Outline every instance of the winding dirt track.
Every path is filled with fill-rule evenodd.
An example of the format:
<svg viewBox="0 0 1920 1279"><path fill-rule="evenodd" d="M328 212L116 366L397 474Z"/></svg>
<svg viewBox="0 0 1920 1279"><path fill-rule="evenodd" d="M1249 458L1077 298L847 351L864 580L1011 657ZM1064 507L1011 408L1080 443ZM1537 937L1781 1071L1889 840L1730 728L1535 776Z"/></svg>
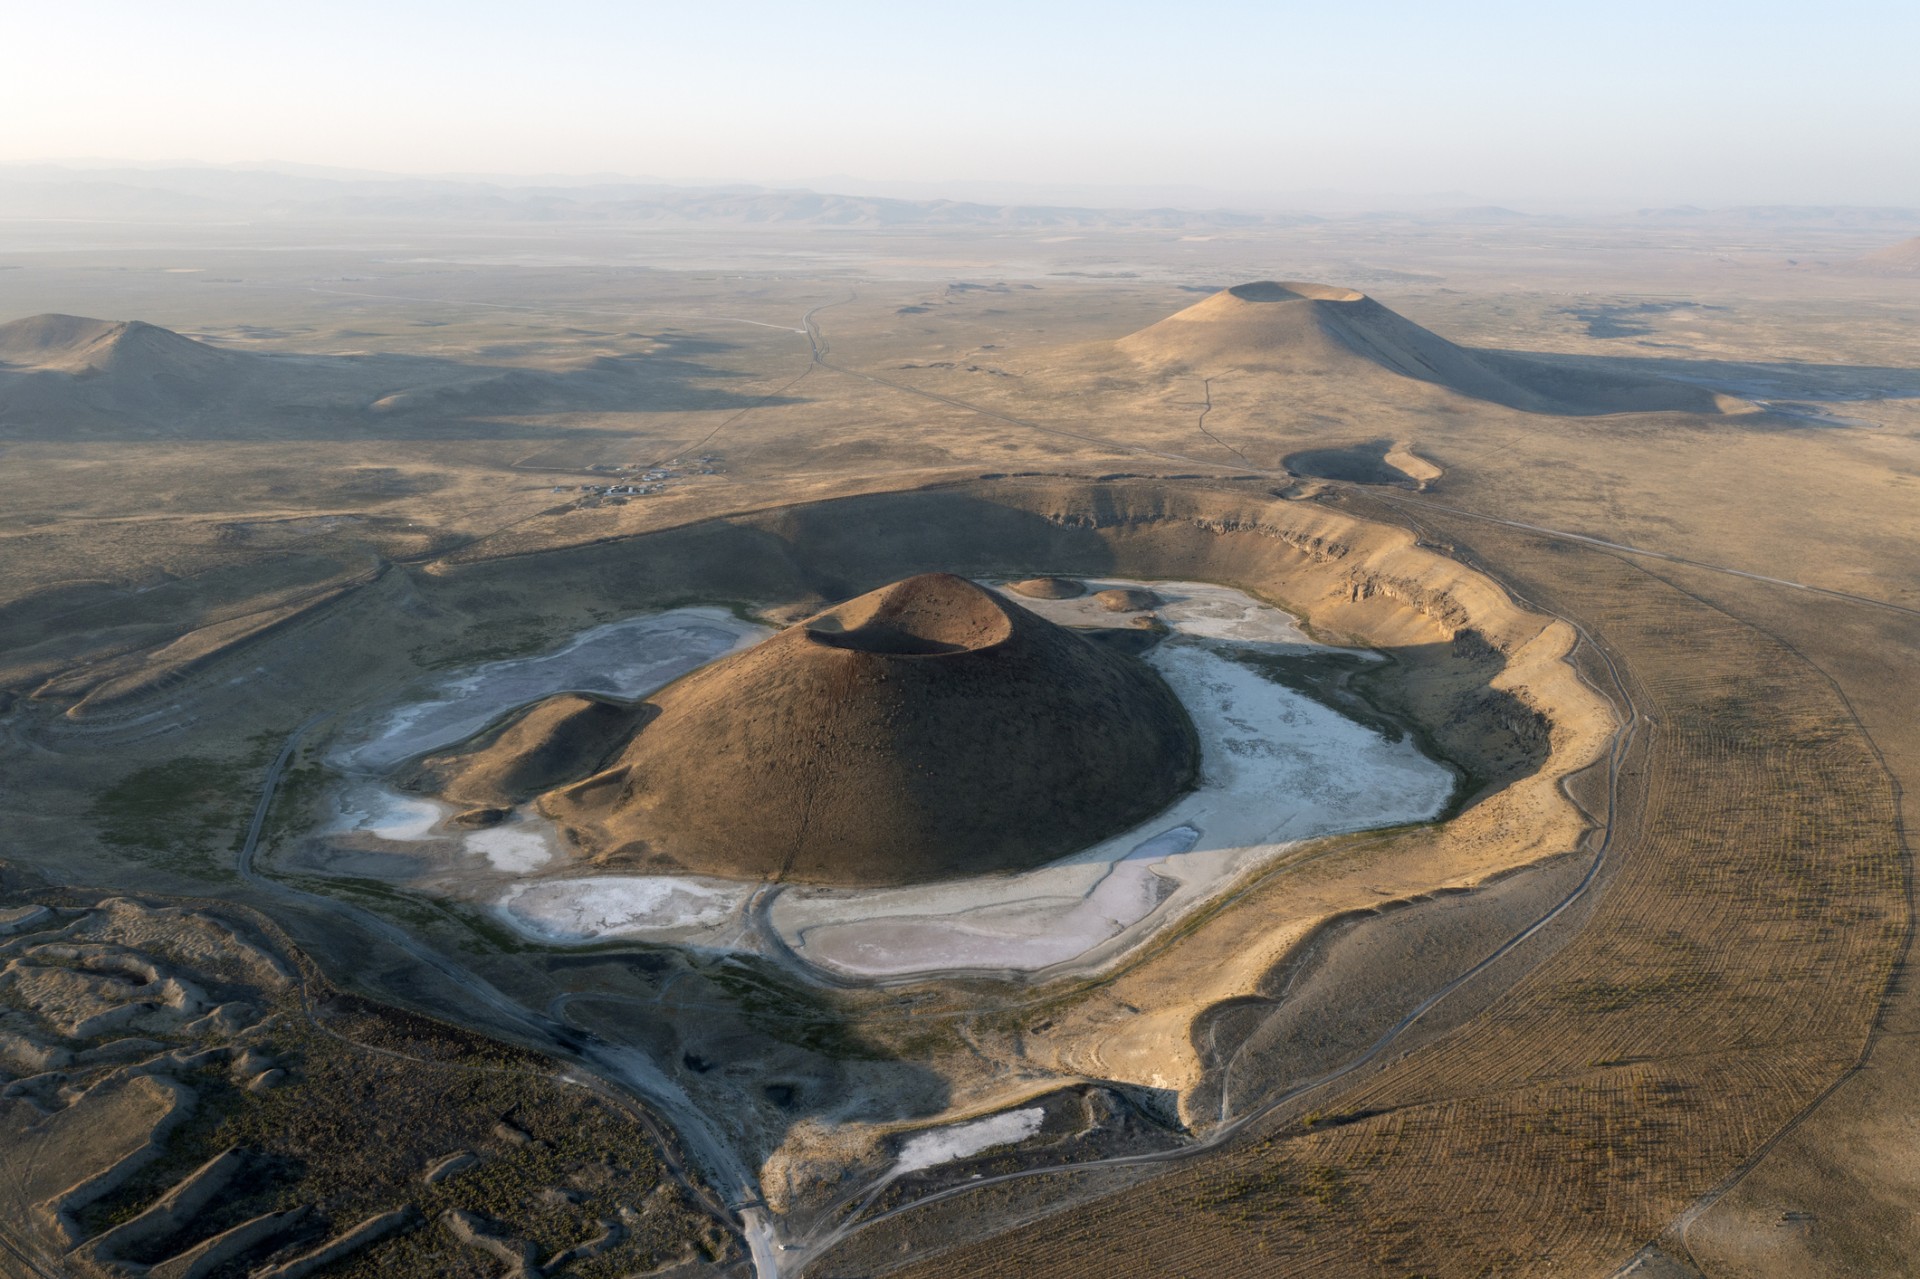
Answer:
<svg viewBox="0 0 1920 1279"><path fill-rule="evenodd" d="M1573 531L1534 525L1447 506L1412 494L1382 494L1354 485L1342 484L1337 486L1383 505L1417 526L1427 522L1427 516L1462 519L1593 551L1629 563L1632 559L1677 565L1829 599L1871 609L1910 616L1920 615L1920 611L1890 601L1843 592L1661 551L1619 543ZM1663 1230L1670 1238L1677 1234L1683 1251L1687 1225L1722 1194L1776 1142L1833 1091L1836 1084L1829 1076L1824 1085L1809 1093L1803 1087L1790 1086L1784 1074L1779 1081L1785 1088L1785 1096L1798 1096L1798 1102L1790 1113L1779 1115L1780 1122L1756 1137L1761 1144L1747 1147L1751 1153L1712 1188L1700 1187L1707 1193L1691 1195L1678 1217L1669 1217ZM998 421L1052 435L1060 435L1096 443L1118 451L1193 464L1205 464L1202 459L1134 446L1126 442L1061 431L948 397L837 365L825 358L829 348L811 317L808 324L816 362L836 371L954 407L965 409ZM843 1241L890 1218L992 1185L997 1181L1019 1180L1046 1174L1046 1170L1033 1170L951 1188L863 1221L857 1220L867 1201L861 1201L832 1238ZM1644 718L1642 710L1628 691L1635 681L1622 679L1607 646L1594 643L1592 634L1578 627L1591 650L1604 658L1623 694L1621 704L1628 712L1631 724L1637 726ZM1621 760L1630 740L1624 736L1617 742L1610 766L1610 808L1614 801L1611 791L1617 784ZM1189 1151L1177 1151L1113 1163L1171 1162L1180 1158ZM1856 715L1850 715L1852 726L1864 740L1867 749L1877 757L1878 749ZM1365 1062L1357 1059L1331 1077L1311 1083L1305 1087L1323 1086L1339 1075L1350 1074ZM1538 600L1527 600L1527 607L1571 621L1562 610L1542 606ZM833 1241L824 1238L808 1249L809 1256L819 1256ZM1847 1057L1854 1062L1866 1051L1865 1046L1848 1046ZM1590 887L1600 867L1597 860L1578 893ZM1285 1098L1274 1098L1262 1107L1267 1113L1285 1104ZM1718 726L1711 724L1687 724L1686 729L1706 730L1710 736ZM1710 740L1702 740L1700 749L1715 751L1725 748ZM1750 628L1752 624L1730 616L1725 619L1740 628ZM1103 1264L1084 1252L1076 1254L1096 1268ZM924 1268L928 1274L947 1273L940 1264ZM1470 974L1463 974L1446 988L1454 991ZM1610 812L1606 840L1611 845L1614 831ZM1543 919L1525 933L1529 936L1550 921ZM1554 909L1555 916L1572 904L1571 898ZM1893 781L1882 762L1879 774L1886 780ZM1432 1007L1432 1000L1415 1013L1415 1018ZM1398 1036L1412 1021L1396 1027L1392 1033ZM1842 1080L1858 1066L1845 1066ZM1053 1272L1053 1267L1035 1267L1035 1272ZM1896 860L1905 856L1902 839ZM1871 1044L1873 1035L1869 1029L1864 1042ZM1378 1056L1377 1051L1369 1051L1367 1060ZM1857 877L1871 872L1849 871ZM1510 945L1518 945L1523 938L1516 937ZM1262 472L1278 478L1284 473ZM1848 1039L1843 1030L1838 1038ZM971 1254L971 1250L962 1248L962 1253ZM1075 1242L1085 1244L1084 1236ZM1484 962L1493 963L1493 955ZM1808 1040L1809 1051L1814 1041Z"/></svg>
<svg viewBox="0 0 1920 1279"><path fill-rule="evenodd" d="M636 1098L667 1115L703 1164L730 1187L730 1198L761 1277L796 1274L832 1247L891 1218L997 1184L1049 1175L1055 1169L1035 1168L953 1187L865 1219L861 1216L881 1187L867 1187L841 1201L852 1209L836 1226L792 1243L783 1256L772 1247L772 1222L761 1214L754 1178L684 1095L656 1072L546 1016L531 1012L395 926L353 905L281 884L259 873L252 863L279 781L300 743L324 715L302 725L290 735L268 772L236 869L256 889L299 906L331 912L438 972L528 1039L587 1067L604 1086ZM1575 625L1588 649L1610 670L1623 720L1609 760L1608 818L1585 876L1564 899L1428 998L1361 1054L1331 1072L1268 1097L1200 1142L1171 1150L1075 1165L1079 1168L1149 1165L1189 1160L1243 1135L1258 1121L1372 1064L1444 999L1523 946L1583 898L1600 879L1614 844L1614 811L1620 771L1645 717L1607 647L1562 613L1534 602L1529 606ZM1902 614L1920 615L1919 609L1602 539L1582 533L1527 524L1451 507L1409 494L1366 493L1409 517L1428 511L1578 545L1600 552L1672 563ZM815 316L830 303L809 310L804 320L814 366L1043 434L1185 465L1216 466L1216 462L1048 426L830 362L830 347ZM1260 471L1279 479L1284 472Z"/></svg>
<svg viewBox="0 0 1920 1279"><path fill-rule="evenodd" d="M760 1203L757 1181L684 1094L637 1052L608 1044L515 1002L485 981L395 925L350 903L288 885L259 872L254 859L280 781L306 735L333 715L320 712L291 731L262 780L261 793L234 867L243 880L264 894L309 909L318 908L375 937L436 972L550 1055L579 1063L592 1077L561 1076L567 1081L589 1086L619 1102L659 1136L663 1161L715 1213L744 1231L744 1225L728 1211ZM680 1138L692 1149L708 1173L728 1188L726 1206L712 1203L699 1183L685 1174L646 1108L667 1114ZM643 1109L635 1111L630 1103L638 1101Z"/></svg>
<svg viewBox="0 0 1920 1279"><path fill-rule="evenodd" d="M777 1221L764 1211L756 1180L685 1094L637 1052L601 1043L558 1021L564 1001L542 1013L530 1011L428 945L361 907L279 882L261 872L254 862L279 783L308 733L332 716L321 712L293 729L263 776L260 796L235 864L239 875L257 890L305 908L321 908L374 936L439 974L529 1041L589 1069L602 1089L612 1089L666 1115L706 1169L729 1188L728 1202L762 1279L797 1274L835 1245L880 1223L984 1186L1045 1176L1058 1169L1036 1167L943 1190L869 1218L862 1215L893 1178L885 1176L844 1196L837 1207L819 1217L820 1225L778 1247ZM1326 1089L1380 1058L1449 996L1522 947L1583 897L1596 881L1611 849L1611 806L1620 767L1641 721L1637 710L1616 670L1613 690L1602 692L1620 705L1621 719L1608 760L1608 806L1588 869L1577 885L1560 901L1414 1007L1365 1050L1338 1067L1260 1100L1199 1140L1170 1149L1073 1165L1077 1168L1151 1166L1195 1159L1234 1141L1278 1110ZM1612 671L1612 658L1595 645L1597 657Z"/></svg>
<svg viewBox="0 0 1920 1279"><path fill-rule="evenodd" d="M1590 863L1579 882L1559 901L1416 1005L1360 1053L1331 1070L1270 1095L1209 1131L1206 1137L1165 1150L1072 1163L1073 1171L1171 1164L1195 1159L1233 1143L1283 1108L1297 1104L1375 1062L1446 999L1525 945L1583 898L1595 884L1613 848L1613 818L1622 764L1640 727L1642 718L1611 656L1577 623L1562 617L1609 669L1613 690L1599 690L1622 712L1606 761L1608 779L1605 807ZM783 1273L795 1275L834 1246L874 1226L931 1205L997 1185L1051 1176L1066 1167L1041 1165L960 1183L865 1218L861 1215L891 1182L891 1176L844 1197L823 1218L845 1211L838 1225L790 1244L792 1254Z"/></svg>

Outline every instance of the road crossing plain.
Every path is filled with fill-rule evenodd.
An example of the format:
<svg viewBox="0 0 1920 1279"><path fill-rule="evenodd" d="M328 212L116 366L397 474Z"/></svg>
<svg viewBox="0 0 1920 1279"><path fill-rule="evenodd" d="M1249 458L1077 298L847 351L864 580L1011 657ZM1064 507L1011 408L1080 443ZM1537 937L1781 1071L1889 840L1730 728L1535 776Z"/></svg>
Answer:
<svg viewBox="0 0 1920 1279"><path fill-rule="evenodd" d="M10 1255L50 1274L238 1143L279 1173L128 1259L160 1262L227 1228L305 1206L301 1220L263 1225L259 1264L291 1261L392 1212L327 1274L399 1273L430 1252L478 1268L523 1245L580 1273L1098 1274L1610 1273L1642 1254L1685 1274L1798 1276L1899 1271L1920 1249L1908 1204L1919 1063L1902 1047L1920 1008L1907 981L1914 794L1920 794L1920 393L1907 282L1824 267L1878 247L1859 226L1727 228L1568 223L1501 238L1447 219L1265 227L1215 236L754 229L465 228L463 262L425 262L446 226L207 229L6 225L7 322L46 312L148 323L212 353L125 329L90 356L48 327L0 370L0 766L6 770L7 1081L0 1118L79 1170L3 1212ZM987 580L1048 574L1230 584L1394 659L1385 679L1322 662L1291 673L1309 693L1413 734L1474 782L1443 822L1339 840L1252 883L1124 967L1058 984L973 977L867 990L668 946L540 947L473 910L301 860L347 711L477 664L524 658L650 609L701 606L777 626L907 574L939 568ZM1018 1139L929 1167L895 1168L906 1142L1038 1108ZM1326 282L1281 324L1267 288L1206 311L1233 339L1210 346L1172 318L1233 284ZM321 1126L355 1068L378 1058L394 1107ZM1288 472L1286 458L1375 449L1358 481ZM133 1013L131 963L170 973L179 1002ZM271 954L292 985L221 966L227 952ZM156 1154L110 1186L97 1177L157 1131ZM1350 290L1388 311L1355 327ZM81 980L93 1022L61 1012Z"/></svg>

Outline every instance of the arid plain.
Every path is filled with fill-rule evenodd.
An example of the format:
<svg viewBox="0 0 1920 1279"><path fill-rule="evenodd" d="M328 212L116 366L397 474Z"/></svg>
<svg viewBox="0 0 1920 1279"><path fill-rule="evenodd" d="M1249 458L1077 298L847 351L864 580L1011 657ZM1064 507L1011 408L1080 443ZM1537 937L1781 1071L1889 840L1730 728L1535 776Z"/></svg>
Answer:
<svg viewBox="0 0 1920 1279"><path fill-rule="evenodd" d="M1842 1275L1898 1273L1920 1254L1911 846L1920 773L1920 295L1903 224L1830 211L1680 212L1577 222L1486 210L1253 225L982 227L474 223L0 224L0 1071L0 1265L24 1274L1081 1275ZM1185 698L1201 759L1190 807L1233 792L1208 760L1267 750L1189 693L1232 667L1448 771L1450 795L1419 811L1326 808L1304 838L1188 839L1133 916L1114 906L1069 960L873 966L862 918L975 931L980 902L874 896L769 853L701 923L542 934L496 903L672 856L674 806L703 785L735 807L762 746L700 760L715 734L673 700L814 636L871 657L992 650L1004 600L1033 603L1042 649L1091 616L1007 589L899 587L884 636L850 600L934 572L995 586L1046 576L1141 593L1092 618L1111 662ZM382 780L352 769L388 725L642 615L707 649L626 683L529 685ZM631 733L674 745L673 785L622 851L579 839L524 864L483 851L581 810ZM417 846L341 798L375 782L448 813ZM1110 797L1071 827L1093 843L1139 818ZM1001 923L1067 891L1040 880ZM752 713L794 683L755 675ZM1228 638L1187 598L1238 613ZM799 753L852 750L824 727ZM952 800L973 819L994 779Z"/></svg>

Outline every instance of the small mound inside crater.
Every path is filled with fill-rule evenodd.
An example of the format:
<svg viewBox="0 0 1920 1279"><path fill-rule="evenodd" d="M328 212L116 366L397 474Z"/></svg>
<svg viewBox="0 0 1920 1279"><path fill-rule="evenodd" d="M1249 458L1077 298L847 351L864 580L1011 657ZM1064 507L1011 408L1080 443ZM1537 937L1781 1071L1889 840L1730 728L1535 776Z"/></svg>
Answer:
<svg viewBox="0 0 1920 1279"><path fill-rule="evenodd" d="M473 813L507 809L563 783L599 769L633 734L647 712L586 695L567 694L546 699L518 717L479 750L427 758L408 781L412 788L437 793L447 800L472 806L475 812L460 814L457 824L475 826L487 823Z"/></svg>
<svg viewBox="0 0 1920 1279"><path fill-rule="evenodd" d="M1107 611L1119 613L1144 611L1159 606L1162 601L1155 592L1141 588L1113 588L1096 592L1093 598Z"/></svg>
<svg viewBox="0 0 1920 1279"><path fill-rule="evenodd" d="M1196 735L1183 707L1151 666L1054 624L963 578L926 573L826 610L758 645L701 668L659 692L619 725L575 696L539 704L477 751L431 762L451 793L472 804L513 797L560 759L593 763L551 783L537 803L581 854L604 866L856 886L912 883L1037 866L1128 829L1163 808L1193 783L1199 762ZM626 736L608 751L602 729Z"/></svg>
<svg viewBox="0 0 1920 1279"><path fill-rule="evenodd" d="M1087 587L1083 582L1069 578L1048 576L1007 583L1006 589L1029 598L1053 600L1076 598L1086 595Z"/></svg>

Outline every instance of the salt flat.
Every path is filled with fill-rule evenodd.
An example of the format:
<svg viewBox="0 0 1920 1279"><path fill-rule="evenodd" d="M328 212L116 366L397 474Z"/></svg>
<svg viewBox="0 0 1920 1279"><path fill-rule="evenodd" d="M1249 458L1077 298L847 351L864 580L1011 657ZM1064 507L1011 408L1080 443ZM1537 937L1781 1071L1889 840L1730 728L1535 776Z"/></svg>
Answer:
<svg viewBox="0 0 1920 1279"><path fill-rule="evenodd" d="M1324 651L1287 613L1232 589L1203 583L1101 580L1089 586L1151 588L1164 603L1154 612L1173 634L1148 656L1193 717L1202 745L1202 776L1198 787L1142 826L1034 871L891 889L839 889L790 886L755 901L764 923L802 963L843 978L888 979L957 970L1033 972L1104 963L1305 840L1431 818L1444 807L1455 783L1451 771L1420 754L1409 738L1396 742L1264 676L1240 657ZM489 890L505 921L532 939L565 945L625 937L722 947L750 944L734 915L757 886L712 879L595 875L551 878ZM1090 598L1019 602L1055 620L1081 624L1125 621ZM492 854L490 866L510 871L509 859Z"/></svg>
<svg viewBox="0 0 1920 1279"><path fill-rule="evenodd" d="M506 825L469 832L445 825L456 806L397 790L384 777L401 763L462 740L514 708L562 692L588 692L626 699L642 697L682 674L732 650L755 643L770 633L717 608L697 607L623 619L592 628L551 652L483 664L442 679L411 701L362 713L328 755L328 764L351 778L333 798L333 816L322 834L368 836L383 842L435 845L449 854L468 853L467 867L515 875L533 872L560 854L553 825L531 813L516 814Z"/></svg>
<svg viewBox="0 0 1920 1279"><path fill-rule="evenodd" d="M463 740L509 710L561 692L595 693L620 698L638 698L708 661L767 636L768 630L739 620L722 608L699 607L619 620L589 629L553 652L486 663L438 682L420 698L369 716L350 727L328 761L345 772L380 773L425 752Z"/></svg>
<svg viewBox="0 0 1920 1279"><path fill-rule="evenodd" d="M643 933L653 934L714 927L728 919L747 894L746 886L663 876L596 876L583 878L536 880L510 887L500 900L506 918L527 935L545 940L575 943Z"/></svg>
<svg viewBox="0 0 1920 1279"><path fill-rule="evenodd" d="M1023 1141L1037 1133L1046 1115L1041 1107L1029 1107L918 1134L904 1144L894 1170L898 1173L922 1170L998 1147Z"/></svg>
<svg viewBox="0 0 1920 1279"><path fill-rule="evenodd" d="M843 976L887 978L962 969L1038 972L1068 964L1083 967L1105 962L1302 841L1341 833L1426 820L1442 810L1454 786L1453 773L1421 755L1407 738L1397 743L1261 675L1203 640L1175 638L1162 644L1150 657L1191 713L1203 744L1201 785L1147 824L1062 861L1026 874L889 890L788 889L768 909L771 924L802 961Z"/></svg>

